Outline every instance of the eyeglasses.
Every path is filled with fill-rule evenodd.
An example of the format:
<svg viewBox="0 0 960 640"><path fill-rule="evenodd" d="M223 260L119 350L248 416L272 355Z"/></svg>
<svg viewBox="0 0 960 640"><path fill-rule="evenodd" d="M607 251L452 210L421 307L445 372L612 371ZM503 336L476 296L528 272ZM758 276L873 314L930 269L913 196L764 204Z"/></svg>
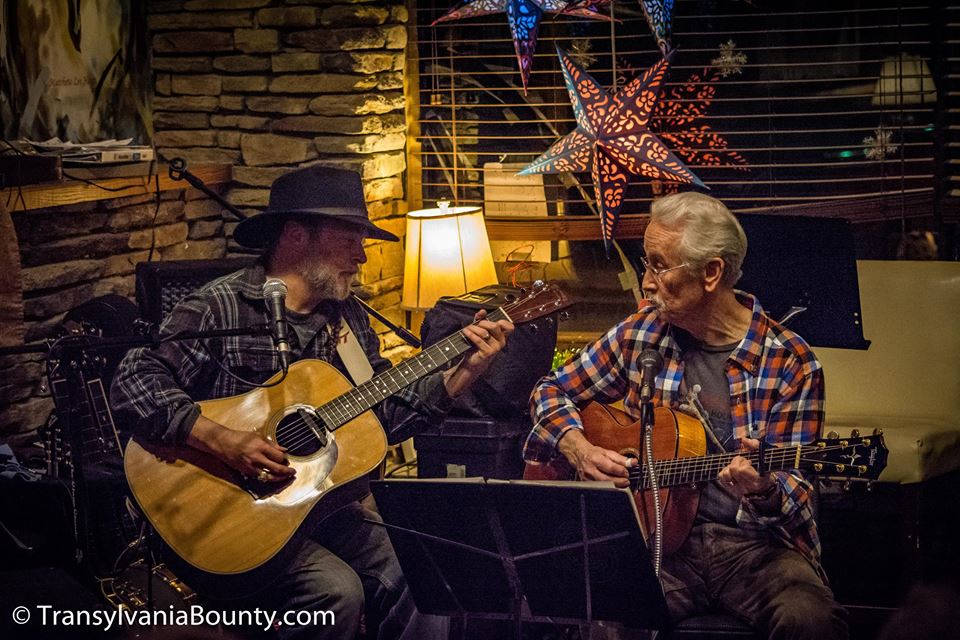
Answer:
<svg viewBox="0 0 960 640"><path fill-rule="evenodd" d="M685 267L690 266L690 263L685 262L685 263L672 267L664 268L656 268L650 265L646 257L641 255L640 261L644 269L652 274L657 281L659 281L663 275L671 271Z"/></svg>

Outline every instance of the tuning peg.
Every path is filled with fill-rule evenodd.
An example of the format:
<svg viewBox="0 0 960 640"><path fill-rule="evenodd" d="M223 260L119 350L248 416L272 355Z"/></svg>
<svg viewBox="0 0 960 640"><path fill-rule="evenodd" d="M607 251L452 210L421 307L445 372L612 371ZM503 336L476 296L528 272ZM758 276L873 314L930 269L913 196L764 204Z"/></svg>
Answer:
<svg viewBox="0 0 960 640"><path fill-rule="evenodd" d="M532 284L532 286L535 291L543 288L546 286L544 281L539 279L536 279Z"/></svg>
<svg viewBox="0 0 960 640"><path fill-rule="evenodd" d="M835 431L831 430L827 435L826 438L830 440L835 440L839 438L839 433Z"/></svg>
<svg viewBox="0 0 960 640"><path fill-rule="evenodd" d="M881 436L883 433L882 429L878 428L874 428L873 433L873 435L877 436Z"/></svg>
<svg viewBox="0 0 960 640"><path fill-rule="evenodd" d="M852 429L849 437L856 438L860 437L860 431L857 429Z"/></svg>
<svg viewBox="0 0 960 640"><path fill-rule="evenodd" d="M534 323L527 324L529 332L534 334L539 333L539 328L538 324L534 322Z"/></svg>
<svg viewBox="0 0 960 640"><path fill-rule="evenodd" d="M569 319L570 318L570 314L566 310L559 312L559 317L561 321L565 321Z"/></svg>

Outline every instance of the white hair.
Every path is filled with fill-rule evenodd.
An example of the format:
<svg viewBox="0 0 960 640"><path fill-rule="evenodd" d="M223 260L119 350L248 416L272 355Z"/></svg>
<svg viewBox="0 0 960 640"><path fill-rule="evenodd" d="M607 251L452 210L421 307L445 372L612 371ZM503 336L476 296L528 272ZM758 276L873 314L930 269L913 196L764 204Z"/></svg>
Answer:
<svg viewBox="0 0 960 640"><path fill-rule="evenodd" d="M718 257L723 260L724 270L720 283L732 287L742 275L741 267L747 248L747 238L739 222L724 204L715 198L698 192L691 191L673 194L655 200L651 207L651 222L656 222L670 228L680 230L682 234L679 249L683 261L689 263L691 268L702 269L710 260Z"/></svg>

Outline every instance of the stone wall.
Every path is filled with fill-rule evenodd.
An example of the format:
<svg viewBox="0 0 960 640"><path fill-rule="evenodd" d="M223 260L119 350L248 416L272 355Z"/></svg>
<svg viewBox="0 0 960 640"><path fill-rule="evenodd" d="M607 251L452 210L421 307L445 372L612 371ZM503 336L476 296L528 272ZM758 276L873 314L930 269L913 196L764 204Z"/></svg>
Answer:
<svg viewBox="0 0 960 640"><path fill-rule="evenodd" d="M315 163L354 169L361 174L372 219L402 237L406 210L404 186L406 128L404 86L407 11L402 3L350 0L150 0L148 25L153 51L154 96L153 103L154 143L162 159L185 158L191 167L206 163L231 164L235 181L221 193L247 214L267 205L270 182L290 169ZM96 296L114 292L133 298L135 263L146 259L152 237L156 240L154 259L214 258L229 254L234 218L197 191L163 192L158 210L152 196L107 199L99 202L12 214L21 249L28 341L48 337L67 311ZM52 410L40 356L21 356L0 362L6 374L0 385L0 440L26 441ZM402 243L370 242L358 279L359 293L392 320L401 322ZM396 360L410 353L393 334L382 334L387 355Z"/></svg>
<svg viewBox="0 0 960 640"><path fill-rule="evenodd" d="M226 194L229 200L247 213L267 205L271 181L291 168L317 163L353 169L361 174L372 219L402 237L406 210L404 186L406 128L404 86L407 11L402 3L343 0L189 0L152 2L148 21L153 45L155 145L166 158L180 156L192 163L220 162L234 165L234 186ZM401 321L402 248L399 243L369 242L368 261L360 270L361 295L393 321ZM388 350L400 344L389 334L383 336Z"/></svg>
<svg viewBox="0 0 960 640"><path fill-rule="evenodd" d="M96 297L112 293L134 298L135 264L147 260L153 247L153 260L222 258L228 245L223 234L223 211L219 204L194 189L161 192L159 202L155 195L120 197L54 208L14 212L12 218L20 247L26 333L25 340L31 342L53 337L68 311ZM46 387L45 369L42 353L0 359L0 368L4 373L0 386L0 439L22 444L42 424L54 407Z"/></svg>

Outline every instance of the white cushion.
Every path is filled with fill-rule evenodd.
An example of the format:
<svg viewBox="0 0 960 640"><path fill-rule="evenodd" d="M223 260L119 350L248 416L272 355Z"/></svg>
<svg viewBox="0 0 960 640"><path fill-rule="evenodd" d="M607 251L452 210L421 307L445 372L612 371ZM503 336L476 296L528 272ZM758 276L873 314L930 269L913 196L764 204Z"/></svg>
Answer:
<svg viewBox="0 0 960 640"><path fill-rule="evenodd" d="M861 436L871 435L876 428L880 428L889 453L886 467L879 477L879 481L908 484L919 482L960 468L960 424L950 424L931 419L869 416L837 416L827 420L825 432L835 431L842 437L850 435L851 429L858 429Z"/></svg>
<svg viewBox="0 0 960 640"><path fill-rule="evenodd" d="M960 263L940 261L857 261L864 337L872 342L867 351L839 349L815 348L815 353L823 364L826 387L826 431L833 429L846 436L853 426L866 435L876 427L882 428L890 454L888 467L880 480L895 482L918 482L960 467Z"/></svg>

